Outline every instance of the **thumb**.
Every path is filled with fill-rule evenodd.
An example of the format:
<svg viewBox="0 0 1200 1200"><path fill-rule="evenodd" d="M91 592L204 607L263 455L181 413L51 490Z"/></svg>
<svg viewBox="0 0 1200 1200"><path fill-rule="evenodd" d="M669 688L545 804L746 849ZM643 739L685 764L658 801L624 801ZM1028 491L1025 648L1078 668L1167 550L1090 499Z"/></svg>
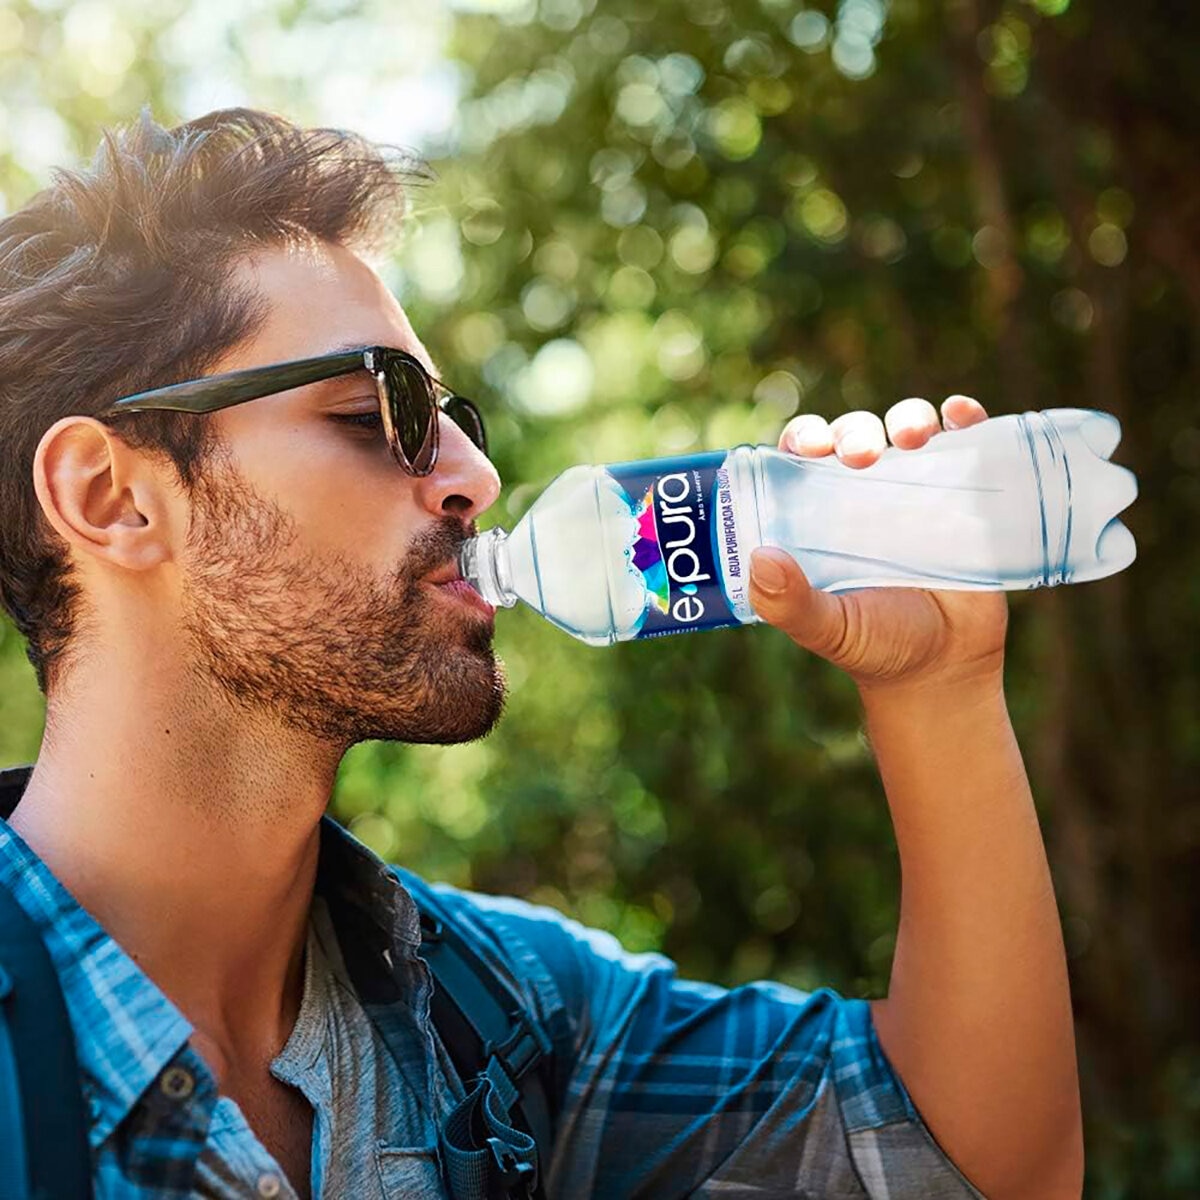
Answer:
<svg viewBox="0 0 1200 1200"><path fill-rule="evenodd" d="M832 660L845 640L846 616L841 600L834 595L814 589L801 568L789 554L779 548L765 547L754 551L751 558L751 579L750 598L755 611L767 622L782 630L801 646Z"/></svg>

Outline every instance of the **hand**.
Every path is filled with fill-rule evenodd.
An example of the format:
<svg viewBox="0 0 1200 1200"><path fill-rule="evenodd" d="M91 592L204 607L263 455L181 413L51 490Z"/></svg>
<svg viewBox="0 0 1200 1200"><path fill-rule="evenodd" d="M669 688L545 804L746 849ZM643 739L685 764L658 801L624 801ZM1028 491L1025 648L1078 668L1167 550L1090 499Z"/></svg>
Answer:
<svg viewBox="0 0 1200 1200"><path fill-rule="evenodd" d="M943 681L1001 680L1008 611L1006 593L905 588L866 588L835 595L812 588L803 571L784 550L764 548L752 555L750 599L761 618L789 634L797 643L848 672L862 690ZM943 431L936 409L924 399L910 398L891 406L883 421L868 411L855 411L836 418L831 424L815 413L797 416L785 427L778 447L801 456L820 457L834 453L851 469L872 465L886 449L888 437L899 450L915 450ZM953 396L943 402L941 412L947 433L985 421L989 416L981 404L966 396Z"/></svg>

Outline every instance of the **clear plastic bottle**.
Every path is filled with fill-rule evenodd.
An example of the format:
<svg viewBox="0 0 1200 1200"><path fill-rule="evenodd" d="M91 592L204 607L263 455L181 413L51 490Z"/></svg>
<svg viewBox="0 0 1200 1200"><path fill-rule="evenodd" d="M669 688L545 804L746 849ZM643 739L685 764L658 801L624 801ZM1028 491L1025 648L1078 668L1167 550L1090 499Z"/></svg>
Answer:
<svg viewBox="0 0 1200 1200"><path fill-rule="evenodd" d="M1130 470L1107 461L1121 439L1120 423L1111 415L1081 408L1004 416L935 436L920 450L887 449L869 468L849 468L834 457L800 458L764 446L605 466L577 466L557 477L509 534L496 527L468 541L460 557L462 574L490 604L508 607L521 599L573 636L593 645L756 621L748 596L750 554L761 545L783 548L796 559L814 586L831 592L877 586L980 590L1019 590L1099 579L1126 568L1137 555L1133 535L1116 516L1136 498L1137 482Z"/></svg>

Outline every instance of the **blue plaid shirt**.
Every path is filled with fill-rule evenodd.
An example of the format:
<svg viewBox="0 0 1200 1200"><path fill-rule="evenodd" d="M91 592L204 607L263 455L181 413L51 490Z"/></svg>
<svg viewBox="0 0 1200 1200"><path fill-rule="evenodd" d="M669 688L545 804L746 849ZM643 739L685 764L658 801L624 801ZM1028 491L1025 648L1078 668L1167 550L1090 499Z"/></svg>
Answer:
<svg viewBox="0 0 1200 1200"><path fill-rule="evenodd" d="M554 1038L561 1090L554 1150L543 1171L549 1200L685 1197L938 1199L981 1196L937 1146L881 1051L865 1001L842 999L827 988L808 994L766 981L730 990L678 979L672 962L657 954L627 954L611 936L581 926L547 908L445 888L443 893L482 951L507 966ZM245 1195L283 1195L270 1157L243 1120L231 1122L211 1071L189 1044L192 1028L182 1014L73 898L25 843L0 820L0 879L41 929L62 983L90 1113L90 1139L97 1196L135 1198L198 1194L198 1163L215 1155L229 1177L245 1180ZM437 1128L462 1091L428 1017L429 973L419 953L419 923L414 901L389 867L328 818L323 823L318 889L327 900L345 960L378 982L362 994L364 1008L401 1071L392 1073L403 1123L362 1153L376 1155L384 1194L422 1200L445 1197L437 1159ZM9 816L29 777L26 770L0 773L0 818Z"/></svg>

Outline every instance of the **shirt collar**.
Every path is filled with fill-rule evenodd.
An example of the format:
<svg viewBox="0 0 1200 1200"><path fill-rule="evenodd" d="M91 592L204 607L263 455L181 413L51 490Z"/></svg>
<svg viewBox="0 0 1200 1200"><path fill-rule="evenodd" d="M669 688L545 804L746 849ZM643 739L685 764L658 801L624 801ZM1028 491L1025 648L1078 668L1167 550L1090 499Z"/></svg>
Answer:
<svg viewBox="0 0 1200 1200"><path fill-rule="evenodd" d="M152 1082L190 1038L193 1029L179 1011L53 875L46 863L6 824L29 779L30 767L0 772L0 886L6 886L39 928L57 971L70 1021L76 1033L76 1052L84 1086L93 1107L90 1137L93 1147L99 1146L128 1114Z"/></svg>
<svg viewBox="0 0 1200 1200"><path fill-rule="evenodd" d="M33 767L0 770L0 887L6 885L39 927L58 973L72 1027L84 1086L93 1101L92 1146L99 1146L128 1115L154 1080L187 1043L194 1029L177 1008L66 889L31 848L6 824L28 783ZM401 998L404 988L399 962L415 958L421 941L418 911L413 899L386 864L328 816L322 819L317 889L325 896L349 972L364 999L387 1003Z"/></svg>

